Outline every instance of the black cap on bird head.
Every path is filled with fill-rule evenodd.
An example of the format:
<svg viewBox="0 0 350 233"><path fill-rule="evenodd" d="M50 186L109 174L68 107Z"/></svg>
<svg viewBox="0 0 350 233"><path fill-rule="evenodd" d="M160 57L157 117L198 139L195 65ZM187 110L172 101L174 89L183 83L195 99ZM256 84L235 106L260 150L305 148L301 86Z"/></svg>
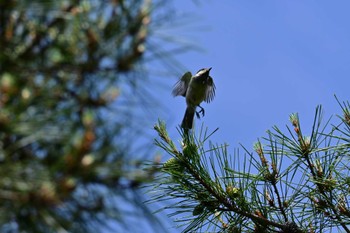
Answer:
<svg viewBox="0 0 350 233"><path fill-rule="evenodd" d="M208 68L203 68L199 70L196 74L196 76L200 76L204 74L207 75L209 75L209 73L212 68L212 67Z"/></svg>

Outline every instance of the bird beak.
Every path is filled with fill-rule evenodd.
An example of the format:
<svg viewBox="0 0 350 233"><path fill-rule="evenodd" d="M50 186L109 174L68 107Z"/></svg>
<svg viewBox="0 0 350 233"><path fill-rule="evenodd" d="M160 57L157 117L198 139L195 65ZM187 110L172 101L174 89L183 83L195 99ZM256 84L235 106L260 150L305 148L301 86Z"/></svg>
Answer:
<svg viewBox="0 0 350 233"><path fill-rule="evenodd" d="M212 68L211 66L209 69L208 67L208 73Z"/></svg>

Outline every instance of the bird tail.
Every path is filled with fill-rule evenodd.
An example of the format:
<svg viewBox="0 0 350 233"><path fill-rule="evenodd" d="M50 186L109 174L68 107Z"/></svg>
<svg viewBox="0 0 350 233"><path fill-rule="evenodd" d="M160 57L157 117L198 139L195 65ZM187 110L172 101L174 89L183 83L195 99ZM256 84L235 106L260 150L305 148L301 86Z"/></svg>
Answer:
<svg viewBox="0 0 350 233"><path fill-rule="evenodd" d="M181 126L182 128L187 130L188 129L192 129L193 125L194 116L195 112L195 108L191 107L187 107L186 110Z"/></svg>

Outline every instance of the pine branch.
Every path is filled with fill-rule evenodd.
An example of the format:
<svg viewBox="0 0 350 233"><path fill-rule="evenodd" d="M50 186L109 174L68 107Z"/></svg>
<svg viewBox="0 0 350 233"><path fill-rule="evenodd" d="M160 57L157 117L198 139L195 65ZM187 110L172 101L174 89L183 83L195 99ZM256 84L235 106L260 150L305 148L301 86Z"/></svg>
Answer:
<svg viewBox="0 0 350 233"><path fill-rule="evenodd" d="M349 103L343 103L342 108L344 116L340 117L346 129L341 129L339 124L334 127L329 127L330 119L322 126L322 110L320 106L316 108L315 116L309 137L304 135L301 128L298 114L293 114L289 117L294 130L287 127L287 134L283 133L278 127L273 127L273 131L268 131L268 136L257 142L254 147L257 156L245 149L246 153L243 165L239 162L242 157L237 151L232 157L227 154L227 146L213 146L209 141L209 148L206 150L206 142L209 138L206 132L202 135L203 128L198 139L193 131L185 132L178 130L182 138L181 149L177 148L166 132L166 128L163 122L158 123L155 128L162 140L156 140L156 145L174 157L164 163L162 171L164 176L157 186L155 200L172 200L173 204L166 208L176 210L171 216L187 213L191 213L192 217L187 216L185 222L189 222L184 232L199 230L205 226L212 230L219 227L220 231L239 232L243 231L254 232L312 232L338 228L349 233L348 226L350 222L349 214L350 196L346 190L350 188L348 160L343 156L348 155L350 130L349 124L347 120L350 107Z"/></svg>

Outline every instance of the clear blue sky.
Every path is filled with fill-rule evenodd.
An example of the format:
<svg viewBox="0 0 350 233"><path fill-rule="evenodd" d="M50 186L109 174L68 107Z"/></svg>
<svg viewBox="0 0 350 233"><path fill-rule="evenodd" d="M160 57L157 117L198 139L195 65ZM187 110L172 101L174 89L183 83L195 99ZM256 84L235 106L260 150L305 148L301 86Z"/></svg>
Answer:
<svg viewBox="0 0 350 233"><path fill-rule="evenodd" d="M250 149L257 138L265 135L265 131L275 125L283 128L288 122L289 114L298 112L303 125L309 129L314 116L315 108L319 103L323 105L325 118L341 113L333 94L336 94L340 100L348 100L350 92L350 1L306 1L302 0L284 1L277 0L255 1L212 0L210 1L174 1L176 11L180 15L190 15L188 23L174 29L176 37L198 46L202 51L194 51L182 54L179 59L190 71L194 72L203 67L213 67L211 74L217 86L217 96L212 103L202 105L206 110L205 118L196 121L197 129L203 123L212 130L219 126L219 130L211 139L217 143L228 143L232 150L241 143ZM169 90L165 90L161 95L165 105L171 110L160 118L167 121L171 136L178 138L175 126L181 122L185 109L185 100L180 97L174 98L170 95L172 86L177 79L169 79ZM168 28L169 34L173 28Z"/></svg>
<svg viewBox="0 0 350 233"><path fill-rule="evenodd" d="M168 28L168 33L174 30L177 38L199 46L202 52L189 52L177 57L188 70L195 72L202 67L213 67L211 74L217 86L216 97L212 103L202 105L206 110L205 118L196 121L197 130L204 123L211 131L219 126L219 131L210 139L215 143L229 143L229 151L232 155L241 142L246 148L252 148L253 143L274 125L284 129L286 124L290 125L288 120L291 113L298 112L301 120L301 125L305 127L304 133L308 134L313 120L316 106L320 103L324 108L325 121L332 115L342 113L334 97L335 93L340 100L349 100L350 90L350 1L300 0L287 1L275 0L254 1L240 0L228 0L212 1L174 1L175 8L179 15L190 14L190 20L183 20L188 23L174 29ZM179 141L179 136L175 128L181 122L185 109L185 101L182 97L172 98L171 93L172 85L178 80L174 79L167 79L168 89L160 93L160 98L169 110L155 117L155 122L158 117L166 121L172 138ZM333 120L338 121L334 115Z"/></svg>

